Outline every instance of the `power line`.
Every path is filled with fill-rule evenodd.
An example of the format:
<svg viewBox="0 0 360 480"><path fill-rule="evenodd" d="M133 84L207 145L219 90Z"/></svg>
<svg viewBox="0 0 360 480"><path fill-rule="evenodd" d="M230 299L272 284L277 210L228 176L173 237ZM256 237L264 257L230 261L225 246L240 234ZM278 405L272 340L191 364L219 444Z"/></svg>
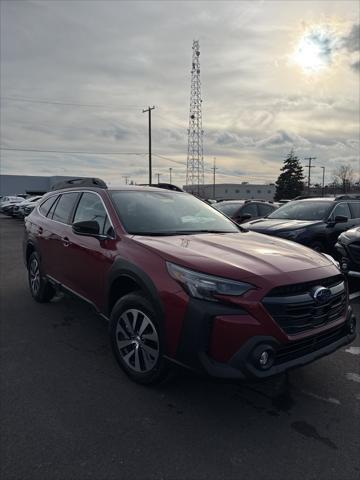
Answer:
<svg viewBox="0 0 360 480"><path fill-rule="evenodd" d="M112 104L114 105L96 104L90 104L73 102L69 102L54 100L50 100L30 98L23 97L7 96L0 96L1 99L6 100L18 102L36 103L43 104L57 105L66 106L87 107L94 108L106 108L123 109L121 108L128 109L133 109L131 108L137 109L142 107L139 105L121 105Z"/></svg>
<svg viewBox="0 0 360 480"><path fill-rule="evenodd" d="M72 154L76 154L99 155L137 155L141 156L142 155L146 155L146 152L100 152L78 151L67 151L51 149L51 150L27 148L23 148L1 147L0 145L0 150L11 151L31 152L40 153L51 153Z"/></svg>

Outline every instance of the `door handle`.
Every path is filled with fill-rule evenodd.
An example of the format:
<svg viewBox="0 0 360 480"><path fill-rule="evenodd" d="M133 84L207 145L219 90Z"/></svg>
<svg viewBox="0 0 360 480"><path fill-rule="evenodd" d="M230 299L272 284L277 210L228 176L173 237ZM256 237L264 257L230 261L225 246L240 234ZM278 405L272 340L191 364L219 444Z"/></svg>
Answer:
<svg viewBox="0 0 360 480"><path fill-rule="evenodd" d="M70 241L68 237L64 237L63 236L62 241L64 247L68 247L70 245Z"/></svg>

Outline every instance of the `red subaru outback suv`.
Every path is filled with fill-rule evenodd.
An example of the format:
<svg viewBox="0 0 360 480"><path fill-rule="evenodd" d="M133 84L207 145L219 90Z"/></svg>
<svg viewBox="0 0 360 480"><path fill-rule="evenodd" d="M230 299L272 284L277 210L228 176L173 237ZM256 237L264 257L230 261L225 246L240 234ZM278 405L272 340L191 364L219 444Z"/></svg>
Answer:
<svg viewBox="0 0 360 480"><path fill-rule="evenodd" d="M187 193L148 187L107 188L102 181L95 179L82 179L47 194L25 221L24 254L32 297L39 302L49 302L59 288L69 291L92 304L100 314L109 319L112 349L119 364L132 379L142 383L153 383L164 377L171 362L217 377L231 379L264 378L310 362L351 342L355 337L356 321L349 304L346 281L334 262L327 257L296 243L244 230L212 207Z"/></svg>

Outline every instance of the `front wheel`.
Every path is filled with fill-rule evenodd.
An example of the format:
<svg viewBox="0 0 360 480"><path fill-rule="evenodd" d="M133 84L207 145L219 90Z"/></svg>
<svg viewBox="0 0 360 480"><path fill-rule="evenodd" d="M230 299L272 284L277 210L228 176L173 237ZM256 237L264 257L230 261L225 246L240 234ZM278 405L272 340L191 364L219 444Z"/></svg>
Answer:
<svg viewBox="0 0 360 480"><path fill-rule="evenodd" d="M165 359L163 358L164 344L163 334L160 322L150 302L139 294L129 294L119 300L115 305L112 311L110 321L110 335L112 350L119 364L129 377L138 383L147 384L152 384L157 383L166 378L168 371Z"/></svg>
<svg viewBox="0 0 360 480"><path fill-rule="evenodd" d="M49 283L42 275L39 256L35 251L30 256L28 263L28 278L30 290L32 296L37 302L42 303L48 302L52 299L55 294L55 290Z"/></svg>

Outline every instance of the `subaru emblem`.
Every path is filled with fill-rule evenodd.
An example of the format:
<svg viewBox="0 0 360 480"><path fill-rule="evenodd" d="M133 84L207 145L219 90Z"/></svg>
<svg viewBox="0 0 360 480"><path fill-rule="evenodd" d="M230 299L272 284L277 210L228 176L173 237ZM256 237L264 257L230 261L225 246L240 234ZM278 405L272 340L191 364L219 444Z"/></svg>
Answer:
<svg viewBox="0 0 360 480"><path fill-rule="evenodd" d="M310 294L317 303L324 303L328 301L330 299L331 295L331 290L328 288L320 286L313 288Z"/></svg>

